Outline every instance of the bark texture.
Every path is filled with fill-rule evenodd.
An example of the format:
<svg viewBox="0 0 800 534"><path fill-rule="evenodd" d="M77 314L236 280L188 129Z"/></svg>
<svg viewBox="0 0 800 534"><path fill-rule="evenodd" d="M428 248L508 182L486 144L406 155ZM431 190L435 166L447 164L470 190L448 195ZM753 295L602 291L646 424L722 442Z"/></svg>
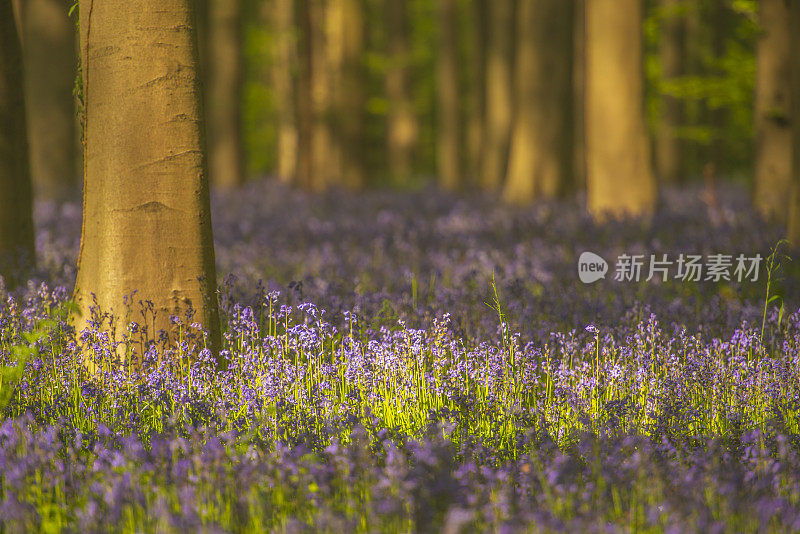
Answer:
<svg viewBox="0 0 800 534"><path fill-rule="evenodd" d="M116 337L123 333L128 320L147 326L151 340L160 329L176 339L169 315L183 315L190 306L198 312L193 319L211 332L209 344L213 351L219 347L219 324L216 294L216 279L204 141L204 126L193 7L191 0L81 0L80 11L85 109L84 204L82 237L75 294L83 314L75 326L82 329L94 296L100 310L116 314ZM139 301L152 301L155 314L143 320ZM126 299L133 304L126 319ZM140 333L132 341L147 341Z"/></svg>
<svg viewBox="0 0 800 534"><path fill-rule="evenodd" d="M486 110L485 141L483 147L481 181L482 188L489 191L496 191L501 188L506 173L510 133L512 126L512 113L514 88L512 75L513 69L515 23L514 18L516 0L493 0L488 7L489 22L487 36L486 67ZM520 39L529 32L530 28L525 28Z"/></svg>
<svg viewBox="0 0 800 534"><path fill-rule="evenodd" d="M682 143L677 134L679 128L683 121L683 106L681 100L668 95L661 95L661 108L655 143L655 155L656 173L659 180L668 183L677 183L681 181L684 170L683 166ZM675 12L682 0L661 0L660 4L663 14L658 52L661 65L661 79L670 80L683 74L684 42L683 19Z"/></svg>
<svg viewBox="0 0 800 534"><path fill-rule="evenodd" d="M214 185L223 188L232 188L241 185L245 179L241 111L243 68L242 35L242 0L208 0L208 38L206 50L208 54L207 102L206 109L208 121L209 159L209 167L211 180Z"/></svg>
<svg viewBox="0 0 800 534"><path fill-rule="evenodd" d="M295 114L295 92L293 72L297 59L296 43L297 39L294 22L294 0L275 0L274 5L265 2L261 9L270 11L272 15L263 18L271 20L274 34L273 63L271 67L271 76L274 90L278 124L278 134L277 175L284 182L293 182L297 173L298 132Z"/></svg>
<svg viewBox="0 0 800 534"><path fill-rule="evenodd" d="M588 209L596 216L646 215L654 209L656 198L656 186L652 169L648 137L644 119L643 97L642 24L642 0L586 0L587 47L586 100L587 191Z"/></svg>
<svg viewBox="0 0 800 534"><path fill-rule="evenodd" d="M553 198L571 189L573 152L572 147L573 126L572 121L572 57L573 3L560 0L519 0L517 18L519 25L517 29L518 40L516 68L514 122L506 181L503 192L504 200L511 203L526 204L539 197Z"/></svg>
<svg viewBox="0 0 800 534"><path fill-rule="evenodd" d="M437 70L437 94L438 116L437 139L437 162L440 187L449 190L455 190L461 186L460 140L458 75L458 59L456 24L457 8L455 0L440 0L438 4L440 37Z"/></svg>
<svg viewBox="0 0 800 534"><path fill-rule="evenodd" d="M25 110L23 91L23 66L19 34L15 24L11 0L0 0L0 126L0 202L0 272L10 287L21 281L22 269L35 259L32 211L32 197L29 166Z"/></svg>
<svg viewBox="0 0 800 534"><path fill-rule="evenodd" d="M792 169L791 78L790 62L791 46L791 36L789 24L789 7L786 0L761 0L759 7L759 14L762 30L757 47L756 89L754 116L756 138L754 174L755 178L754 201L759 212L767 218L785 222L787 213L786 205L790 190Z"/></svg>
<svg viewBox="0 0 800 534"><path fill-rule="evenodd" d="M20 4L24 58L26 105L32 181L37 195L46 198L62 198L77 189L78 179L75 108L73 93L76 63L75 52L76 48L75 27L68 15L71 0L26 0Z"/></svg>
<svg viewBox="0 0 800 534"><path fill-rule="evenodd" d="M418 137L418 126L411 99L409 85L410 50L408 40L408 24L405 0L386 0L386 22L388 37L388 46L389 66L385 80L388 105L387 128L387 157L390 171L396 181L401 182L409 178L413 169L414 150Z"/></svg>

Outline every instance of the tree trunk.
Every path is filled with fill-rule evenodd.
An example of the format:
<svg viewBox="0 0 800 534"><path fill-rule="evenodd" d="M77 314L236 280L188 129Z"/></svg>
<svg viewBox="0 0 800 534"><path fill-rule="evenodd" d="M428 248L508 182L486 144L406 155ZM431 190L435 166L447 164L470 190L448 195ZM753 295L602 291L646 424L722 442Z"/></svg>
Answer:
<svg viewBox="0 0 800 534"><path fill-rule="evenodd" d="M677 134L683 120L683 105L680 99L666 95L661 95L661 108L655 142L655 152L656 173L660 181L674 184L682 181L684 170L683 166L682 143ZM684 40L682 19L675 10L683 0L660 0L660 6L663 10L661 32L658 51L661 65L661 80L670 80L683 74Z"/></svg>
<svg viewBox="0 0 800 534"><path fill-rule="evenodd" d="M332 98L331 83L330 55L333 51L328 50L330 37L327 0L308 0L310 23L309 41L310 53L311 136L310 140L311 162L310 189L316 191L324 190L330 184L340 183L340 167L333 143L333 137L331 129Z"/></svg>
<svg viewBox="0 0 800 534"><path fill-rule="evenodd" d="M76 64L75 51L75 28L67 13L72 2L63 0L27 0L21 3L22 36L24 52L26 106L31 164L31 177L38 196L53 199L61 199L78 188L78 173L76 153L76 127L73 91Z"/></svg>
<svg viewBox="0 0 800 534"><path fill-rule="evenodd" d="M80 0L81 41L85 104L84 213L75 295L84 317L75 325L80 331L90 317L89 310L95 297L99 310L115 314L115 327L104 320L101 329L110 331L119 340L130 320L148 327L147 338L157 339L159 330L167 332L173 342L177 337L169 315L176 315L186 322L199 322L210 332L208 347L215 351L219 347L219 320L216 300L216 279L205 154L203 108L195 35L194 3L189 0ZM130 348L147 341L144 334L132 334ZM154 315L141 316L146 311L138 303L152 301ZM190 306L198 312L191 321L186 321L184 314Z"/></svg>
<svg viewBox="0 0 800 534"><path fill-rule="evenodd" d="M271 76L275 94L275 106L277 111L278 131L277 175L283 181L289 183L295 180L297 169L298 145L298 131L295 115L295 92L293 70L297 60L297 52L296 48L297 34L294 23L294 0L275 0L274 7L265 2L261 8L272 12L272 16L264 19L271 19L274 34L273 63L271 67Z"/></svg>
<svg viewBox="0 0 800 534"><path fill-rule="evenodd" d="M408 41L408 25L405 0L386 0L386 21L389 51L389 65L385 79L388 104L387 129L387 157L390 171L396 183L408 180L413 171L413 155L418 136L418 127L409 91L408 68L410 60L410 51Z"/></svg>
<svg viewBox="0 0 800 534"><path fill-rule="evenodd" d="M486 113L485 140L483 147L481 181L482 188L489 191L497 191L502 187L508 161L508 150L512 124L512 104L514 88L512 74L514 51L514 23L515 0L495 0L490 3L488 11L489 24L487 40L486 63ZM519 37L521 39L531 30L526 27Z"/></svg>
<svg viewBox="0 0 800 534"><path fill-rule="evenodd" d="M638 0L586 0L587 46L586 103L587 183L588 209L596 216L646 215L654 210L656 198L656 185L652 170L647 130L645 125L643 103L642 1Z"/></svg>
<svg viewBox="0 0 800 534"><path fill-rule="evenodd" d="M207 44L208 62L207 102L206 109L208 120L209 166L211 181L215 186L223 188L234 188L244 183L245 177L242 134L241 111L243 65L242 38L242 0L208 0L208 40Z"/></svg>
<svg viewBox="0 0 800 534"><path fill-rule="evenodd" d="M794 30L791 34L791 48L795 53L790 54L792 129L792 176L787 237L795 251L800 249L800 55L796 51L800 50L800 32ZM790 0L790 28L800 28L800 0Z"/></svg>
<svg viewBox="0 0 800 534"><path fill-rule="evenodd" d="M528 204L538 197L553 198L571 189L573 148L572 100L573 4L562 0L518 0L517 50L514 121L509 158L508 173L503 192L504 201L519 204Z"/></svg>
<svg viewBox="0 0 800 534"><path fill-rule="evenodd" d="M0 0L0 126L0 200L2 207L0 211L0 272L10 287L22 280L24 268L35 260L32 212L32 197L29 166L23 86L23 67L19 34L16 27L11 0Z"/></svg>
<svg viewBox="0 0 800 534"><path fill-rule="evenodd" d="M335 89L337 94L336 103L337 124L339 128L340 159L342 185L351 189L360 189L366 185L366 174L364 165L363 148L365 100L365 77L362 65L365 38L362 0L334 0L340 4L341 14L338 20L339 28L336 33L341 41L341 62L340 77Z"/></svg>
<svg viewBox="0 0 800 534"><path fill-rule="evenodd" d="M438 125L437 130L437 160L440 186L447 190L454 190L461 187L459 105L458 82L456 20L456 0L439 0L439 27L440 35L437 72Z"/></svg>
<svg viewBox="0 0 800 534"><path fill-rule="evenodd" d="M573 145L573 184L576 189L585 189L586 183L586 154L585 131L585 89L586 51L585 0L575 0L574 24L573 77L573 122L574 126Z"/></svg>
<svg viewBox="0 0 800 534"><path fill-rule="evenodd" d="M486 44L488 4L488 0L472 0L469 15L471 38L471 48L468 62L473 66L469 70L470 84L468 114L466 118L467 128L466 150L468 157L470 186L480 185L480 177L482 170L482 148L485 137L484 127L486 123L485 115L486 57Z"/></svg>
<svg viewBox="0 0 800 534"><path fill-rule="evenodd" d="M791 74L790 70L791 38L789 23L789 8L785 0L762 0L758 8L762 30L757 47L756 87L754 117L756 137L754 174L755 178L754 201L759 212L766 217L786 223L786 205L790 189L792 168L791 164L792 144L791 105Z"/></svg>
<svg viewBox="0 0 800 534"><path fill-rule="evenodd" d="M312 53L311 42L312 36L311 3L317 0L297 0L296 13L300 37L298 41L298 52L299 56L298 67L297 96L298 142L298 158L297 181L300 186L308 190L312 188L313 175L312 152L313 111L312 92Z"/></svg>

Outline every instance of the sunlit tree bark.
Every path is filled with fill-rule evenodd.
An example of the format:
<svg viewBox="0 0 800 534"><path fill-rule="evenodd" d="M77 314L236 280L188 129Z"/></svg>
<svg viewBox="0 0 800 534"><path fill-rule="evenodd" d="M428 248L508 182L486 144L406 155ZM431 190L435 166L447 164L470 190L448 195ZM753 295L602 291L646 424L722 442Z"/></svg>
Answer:
<svg viewBox="0 0 800 534"><path fill-rule="evenodd" d="M786 0L762 0L759 5L759 14L762 30L757 47L756 89L754 116L756 138L755 143L755 178L754 199L756 207L765 217L785 222L787 211L786 206L791 184L792 139L791 108L791 74L790 70L791 38L789 23L789 9Z"/></svg>
<svg viewBox="0 0 800 534"><path fill-rule="evenodd" d="M297 61L297 33L294 22L294 0L274 0L274 6L266 2L261 7L271 15L263 18L271 21L274 35L273 62L271 68L271 77L274 90L278 124L277 157L277 175L283 182L291 182L295 180L297 169L298 147L298 131L295 113L295 89L293 72Z"/></svg>
<svg viewBox="0 0 800 534"><path fill-rule="evenodd" d="M655 156L656 174L659 180L666 183L676 183L682 180L683 164L682 144L677 132L683 121L683 105L680 99L662 94L660 113L655 143ZM660 6L663 12L658 54L661 66L661 76L663 80L670 80L683 74L684 43L683 20L676 11L683 0L660 0Z"/></svg>
<svg viewBox="0 0 800 534"><path fill-rule="evenodd" d="M405 0L386 0L386 24L387 28L389 65L385 81L388 104L387 129L387 157L390 171L397 183L406 179L412 174L414 151L418 136L418 126L411 99L409 81L410 50L408 40L408 24Z"/></svg>
<svg viewBox="0 0 800 534"><path fill-rule="evenodd" d="M76 125L73 93L76 63L75 26L67 14L72 2L67 0L26 0L20 3L20 13L24 54L26 106L31 164L31 177L37 195L46 198L61 198L77 189L78 175L76 152Z"/></svg>
<svg viewBox="0 0 800 534"><path fill-rule="evenodd" d="M572 57L573 3L560 0L518 0L517 56L516 66L514 120L506 182L503 191L504 201L525 205L538 197L556 197L571 188L573 152L572 147L573 126L572 119Z"/></svg>
<svg viewBox="0 0 800 534"><path fill-rule="evenodd" d="M656 186L652 169L648 137L644 119L643 88L642 15L642 0L586 0L587 53L586 92L587 196L588 208L595 216L648 214L654 209L656 198Z"/></svg>
<svg viewBox="0 0 800 534"><path fill-rule="evenodd" d="M499 190L502 186L508 161L508 151L512 120L513 83L512 79L515 25L514 18L515 0L493 0L488 7L488 23L486 61L486 107L485 114L486 120L482 159L481 185L483 189L491 191ZM520 38L522 40L529 30L526 28Z"/></svg>
<svg viewBox="0 0 800 534"><path fill-rule="evenodd" d="M116 314L116 336L118 340L131 320L148 327L151 339L162 329L175 341L175 328L170 321L170 314L182 317L190 306L197 312L193 319L210 331L209 347L216 349L219 344L219 326L216 295L216 282L204 140L204 126L195 34L194 3L189 0L80 0L81 39L85 110L84 202L83 224L75 295L83 314L75 326L82 330L94 297L100 310ZM143 320L138 301L151 301L156 315ZM144 341L142 334L133 334L132 341ZM133 305L126 317L126 302ZM102 328L113 331L107 322Z"/></svg>
<svg viewBox="0 0 800 534"><path fill-rule="evenodd" d="M0 126L0 200L2 207L0 211L0 272L6 280L6 284L13 286L19 281L16 275L21 274L19 269L34 260L34 239L32 215L32 198L29 166L23 86L23 67L19 35L15 22L11 0L0 0Z"/></svg>
<svg viewBox="0 0 800 534"><path fill-rule="evenodd" d="M455 190L461 186L459 104L456 17L456 0L440 0L438 4L439 30L440 34L437 70L437 96L438 114L437 137L437 163L440 187L449 190Z"/></svg>

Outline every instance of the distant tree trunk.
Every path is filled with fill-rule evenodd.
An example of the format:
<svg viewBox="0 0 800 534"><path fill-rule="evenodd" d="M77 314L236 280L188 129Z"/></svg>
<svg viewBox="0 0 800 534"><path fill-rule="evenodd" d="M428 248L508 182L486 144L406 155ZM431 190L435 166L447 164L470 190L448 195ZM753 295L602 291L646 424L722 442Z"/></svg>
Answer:
<svg viewBox="0 0 800 534"><path fill-rule="evenodd" d="M512 77L514 49L515 7L515 0L494 0L489 4L488 13L489 25L487 34L486 67L486 120L482 159L481 185L484 190L497 191L502 187L508 161L508 150L512 124L512 104L514 87ZM530 30L526 28L522 34L526 34Z"/></svg>
<svg viewBox="0 0 800 534"><path fill-rule="evenodd" d="M538 197L555 197L571 189L572 181L573 136L572 107L573 3L560 0L518 0L517 49L514 120L507 177L503 192L504 201L525 205Z"/></svg>
<svg viewBox="0 0 800 534"><path fill-rule="evenodd" d="M585 95L586 43L585 12L585 0L575 0L574 11L574 17L573 84L573 117L574 121L573 150L573 184L576 189L584 189L586 185L586 154L585 131Z"/></svg>
<svg viewBox="0 0 800 534"><path fill-rule="evenodd" d="M339 128L342 185L351 189L360 189L366 185L366 174L363 155L365 99L365 78L362 62L364 54L365 33L362 0L336 0L341 6L340 28L338 34L341 41L341 66L340 79L336 89L336 115Z"/></svg>
<svg viewBox="0 0 800 534"><path fill-rule="evenodd" d="M309 31L310 61L311 133L310 141L311 161L310 189L316 191L324 190L330 184L340 183L340 168L335 152L330 122L332 113L331 74L329 55L333 52L327 49L333 43L329 43L329 30L327 12L328 4L327 0L308 0L310 23Z"/></svg>
<svg viewBox="0 0 800 534"><path fill-rule="evenodd" d="M757 208L765 217L785 222L787 212L786 205L790 189L792 169L791 162L792 147L790 58L791 54L791 35L789 23L789 9L786 0L761 0L759 7L760 22L763 31L757 44L757 62L754 118L756 135L754 200Z"/></svg>
<svg viewBox="0 0 800 534"><path fill-rule="evenodd" d="M409 74L410 50L408 42L408 24L405 0L386 0L386 19L389 53L389 66L385 79L388 104L387 156L390 171L396 182L401 182L409 178L413 169L414 151L418 136L418 127L409 90Z"/></svg>
<svg viewBox="0 0 800 534"><path fill-rule="evenodd" d="M466 119L467 125L466 151L468 155L470 185L479 185L479 178L481 174L482 147L485 136L484 128L485 124L486 46L488 0L472 0L471 5L471 10L468 15L469 17L471 37L470 41L471 47L468 63L473 67L469 69L470 84L468 114Z"/></svg>
<svg viewBox="0 0 800 534"><path fill-rule="evenodd" d="M298 147L297 183L309 191L312 187L313 166L312 157L313 104L312 99L312 51L311 42L312 36L311 3L317 0L297 0L296 13L300 37L298 41L298 54L299 52L297 91Z"/></svg>
<svg viewBox="0 0 800 534"><path fill-rule="evenodd" d="M706 163L707 172L713 177L725 171L726 162L724 133L728 112L724 107L709 108L709 116L713 134ZM728 36L728 30L730 26L730 19L731 11L728 0L711 0L711 32L713 57L716 62L720 62L725 53L725 41ZM723 75L722 69L718 65L711 74L716 75Z"/></svg>
<svg viewBox="0 0 800 534"><path fill-rule="evenodd" d="M666 95L661 95L661 108L656 135L655 150L656 175L660 181L673 184L681 181L684 171L683 164L682 143L677 133L683 121L683 105L680 99ZM676 8L683 0L660 0L660 6L664 11L658 52L661 65L661 80L670 80L683 74L684 41L682 18L676 12Z"/></svg>
<svg viewBox="0 0 800 534"><path fill-rule="evenodd" d="M207 105L209 152L209 166L211 181L216 186L224 188L236 187L244 183L245 177L242 137L241 112L243 66L242 35L242 0L208 0L208 40L207 44L208 62Z"/></svg>
<svg viewBox="0 0 800 534"><path fill-rule="evenodd" d="M791 88L792 156L792 178L787 237L795 250L800 249L800 54L796 53L800 48L800 31L791 31L791 48L795 53L790 54ZM800 28L800 1L792 0L790 4L790 28Z"/></svg>
<svg viewBox="0 0 800 534"><path fill-rule="evenodd" d="M31 188L23 90L23 68L19 34L16 27L11 0L0 0L0 126L0 200L2 204L0 211L0 273L4 276L7 285L12 286L21 281L22 270L35 259Z"/></svg>
<svg viewBox="0 0 800 534"><path fill-rule="evenodd" d="M78 175L76 152L76 127L73 88L75 79L76 57L75 28L67 13L72 1L64 0L28 0L21 3L22 36L24 52L25 88L32 181L38 195L44 198L61 198L77 189Z"/></svg>
<svg viewBox="0 0 800 534"><path fill-rule="evenodd" d="M216 280L204 140L202 97L195 34L194 3L189 0L80 0L80 14L85 113L84 204L82 235L75 295L84 316L75 325L80 331L88 318L93 294L101 311L114 313L117 341L131 320L148 327L148 338L157 339L159 330L166 331L174 343L176 333L169 316L175 314L186 320L184 314L190 305L198 314L190 321L201 323L210 333L208 344L213 351L219 347L219 325L216 294ZM155 315L142 319L139 301L152 301ZM128 318L125 304L136 290ZM142 334L131 334L133 343L145 341ZM104 321L101 328L115 333L113 327Z"/></svg>
<svg viewBox="0 0 800 534"><path fill-rule="evenodd" d="M294 0L275 0L273 7L266 2L262 5L262 9L271 13L272 17L263 17L271 20L274 34L273 62L271 68L271 77L274 90L278 124L277 161L277 175L283 181L288 183L295 180L297 171L298 145L298 130L295 115L296 108L293 70L297 60L297 51L296 47L297 35L294 22Z"/></svg>
<svg viewBox="0 0 800 534"><path fill-rule="evenodd" d="M586 104L587 183L588 208L595 216L616 215L640 215L652 212L656 199L656 185L652 170L648 137L644 119L643 89L642 0L586 0L587 47Z"/></svg>
<svg viewBox="0 0 800 534"><path fill-rule="evenodd" d="M449 190L455 190L461 186L460 137L459 114L459 92L457 60L458 54L456 28L456 0L439 0L439 27L440 35L437 70L437 96L438 114L437 137L437 161L440 187Z"/></svg>

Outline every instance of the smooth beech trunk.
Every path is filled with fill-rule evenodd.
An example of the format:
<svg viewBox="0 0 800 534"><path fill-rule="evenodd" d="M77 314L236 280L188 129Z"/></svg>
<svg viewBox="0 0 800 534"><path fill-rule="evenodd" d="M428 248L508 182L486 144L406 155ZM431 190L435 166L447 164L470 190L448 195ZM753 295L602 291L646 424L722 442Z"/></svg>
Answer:
<svg viewBox="0 0 800 534"><path fill-rule="evenodd" d="M586 0L587 51L586 84L587 203L590 212L599 217L607 216L646 215L654 210L656 199L656 186L652 168L648 136L644 118L642 28L643 5L641 0Z"/></svg>
<svg viewBox="0 0 800 534"><path fill-rule="evenodd" d="M511 134L514 85L512 76L513 68L515 23L514 18L515 0L493 0L488 7L488 17L489 21L487 35L486 66L486 79L485 140L483 146L481 178L480 182L483 189L490 191L498 191L502 186L507 169L509 140ZM525 28L525 35L531 29Z"/></svg>
<svg viewBox="0 0 800 534"><path fill-rule="evenodd" d="M572 99L573 3L561 0L518 0L518 20L514 118L507 176L503 193L504 201L517 204L527 204L540 197L552 198L571 190L573 153L572 144L573 129L572 116Z"/></svg>
<svg viewBox="0 0 800 534"><path fill-rule="evenodd" d="M26 0L20 3L25 79L26 108L31 165L31 178L38 197L60 199L78 189L78 179L75 108L73 92L77 62L75 54L76 50L75 25L67 14L72 2L68 0Z"/></svg>
<svg viewBox="0 0 800 534"><path fill-rule="evenodd" d="M206 44L208 70L206 104L209 156L209 170L212 185L223 188L234 188L244 183L245 179L241 112L243 72L242 27L242 0L208 0L208 40Z"/></svg>
<svg viewBox="0 0 800 534"><path fill-rule="evenodd" d="M363 153L365 101L365 75L362 65L365 46L365 26L362 0L333 0L341 13L331 22L338 27L332 36L340 42L331 44L329 48L340 50L340 66L335 88L336 126L339 149L341 185L351 189L359 189L364 187L367 181Z"/></svg>
<svg viewBox="0 0 800 534"><path fill-rule="evenodd" d="M0 273L5 279L7 285L12 286L21 281L22 270L35 259L32 211L32 197L29 166L23 86L23 70L21 48L11 0L0 0L0 126L0 200L2 207L0 211Z"/></svg>
<svg viewBox="0 0 800 534"><path fill-rule="evenodd" d="M800 56L797 52L800 48L800 32L794 30L791 34L791 47L794 53L790 54L792 126L792 178L789 210L787 239L795 250L800 249ZM800 1L793 0L790 4L790 28L800 28Z"/></svg>
<svg viewBox="0 0 800 534"><path fill-rule="evenodd" d="M660 181L673 184L682 181L683 167L682 143L677 133L683 121L683 105L680 99L667 95L661 95L661 107L655 142L655 155L656 175ZM681 0L659 0L663 13L658 53L661 65L661 79L670 80L683 74L684 42L683 20L677 11L681 4Z"/></svg>
<svg viewBox="0 0 800 534"><path fill-rule="evenodd" d="M390 172L396 182L402 182L408 179L413 171L413 158L418 135L418 126L411 99L409 87L409 76L410 50L408 40L408 24L405 0L386 0L386 18L389 63L385 81L388 104L387 129L387 157Z"/></svg>
<svg viewBox="0 0 800 534"><path fill-rule="evenodd" d="M462 185L461 180L459 107L458 60L456 22L457 10L456 0L439 0L438 5L439 30L440 34L437 70L437 96L438 114L437 137L437 163L440 186L447 190L456 190Z"/></svg>
<svg viewBox="0 0 800 534"><path fill-rule="evenodd" d="M262 10L269 15L262 18L271 21L274 37L271 77L274 90L278 125L277 156L277 176L283 181L289 183L295 180L297 170L298 130L295 115L295 90L293 72L297 59L297 33L294 23L294 0L275 0L274 5L265 2L262 6Z"/></svg>
<svg viewBox="0 0 800 534"><path fill-rule="evenodd" d="M75 321L79 331L83 329L94 297L101 312L114 312L118 340L131 320L148 327L148 338L156 338L158 330L165 330L174 342L176 334L169 315L178 315L186 323L185 313L190 306L197 312L192 321L200 323L210 332L209 347L215 351L219 346L219 324L216 293L216 280L204 139L204 126L195 32L194 3L190 0L81 0L80 13L85 115L84 202L82 237L75 294L83 315ZM139 301L152 301L156 316L143 319ZM131 346L145 340L137 333ZM102 329L114 332L105 321Z"/></svg>
<svg viewBox="0 0 800 534"><path fill-rule="evenodd" d="M792 165L791 80L790 62L791 40L789 21L789 8L785 0L761 0L759 7L759 13L762 30L757 47L756 90L754 116L756 138L755 143L755 174L754 202L760 213L770 219L785 222L791 181Z"/></svg>

